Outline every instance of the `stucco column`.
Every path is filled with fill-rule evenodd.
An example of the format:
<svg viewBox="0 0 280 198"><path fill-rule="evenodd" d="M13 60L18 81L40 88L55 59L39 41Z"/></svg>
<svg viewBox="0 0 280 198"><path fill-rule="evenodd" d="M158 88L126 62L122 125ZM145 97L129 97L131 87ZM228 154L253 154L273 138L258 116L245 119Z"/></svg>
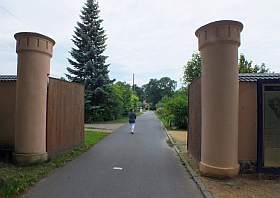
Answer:
<svg viewBox="0 0 280 198"><path fill-rule="evenodd" d="M16 43L16 51L18 55L17 77L16 100L16 115L15 138L15 153L14 155L16 163L24 165L47 160L46 145L46 120L47 98L48 75L50 71L50 60L52 56L52 52L55 41L49 37L36 33L27 32L23 32L15 34Z"/></svg>
<svg viewBox="0 0 280 198"><path fill-rule="evenodd" d="M238 107L239 96L238 63L238 48L240 45L240 36L243 26L240 22L224 20L213 22L199 28L195 33L199 41L199 48L202 58L201 91L202 124L201 147L201 154L200 171L205 175L217 177L231 177L237 175L239 171L238 156Z"/></svg>

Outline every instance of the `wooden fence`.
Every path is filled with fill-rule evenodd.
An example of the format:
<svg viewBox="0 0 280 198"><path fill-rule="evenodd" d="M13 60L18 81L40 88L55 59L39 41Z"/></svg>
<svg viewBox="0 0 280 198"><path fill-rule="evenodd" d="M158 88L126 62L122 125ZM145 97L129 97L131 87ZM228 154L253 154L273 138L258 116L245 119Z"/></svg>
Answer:
<svg viewBox="0 0 280 198"><path fill-rule="evenodd" d="M194 159L199 162L201 158L201 79L199 78L193 81L189 86L189 96L188 100L189 104L189 110L188 141L188 150Z"/></svg>
<svg viewBox="0 0 280 198"><path fill-rule="evenodd" d="M49 81L48 91L47 112L47 153L51 156L71 148L78 145L82 143L84 139L84 88L81 84L71 83L57 79L50 78Z"/></svg>

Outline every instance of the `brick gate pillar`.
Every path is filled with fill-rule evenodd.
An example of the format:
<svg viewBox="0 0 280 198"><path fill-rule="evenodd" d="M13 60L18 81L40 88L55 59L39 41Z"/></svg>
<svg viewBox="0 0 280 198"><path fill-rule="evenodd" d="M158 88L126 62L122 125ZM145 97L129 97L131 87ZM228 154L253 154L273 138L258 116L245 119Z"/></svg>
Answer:
<svg viewBox="0 0 280 198"><path fill-rule="evenodd" d="M15 138L15 151L14 158L17 163L23 165L47 160L46 145L46 120L47 98L48 75L50 71L50 60L52 56L52 52L55 41L48 37L37 33L25 32L18 33L14 35L17 42L16 47L16 51L18 55L17 77L16 100L16 115Z"/></svg>
<svg viewBox="0 0 280 198"><path fill-rule="evenodd" d="M201 154L200 171L205 175L217 177L231 177L237 175L239 171L238 156L238 103L239 99L238 58L238 48L240 45L240 36L243 26L240 22L224 20L211 23L201 27L195 33L199 41L199 49L202 57L201 92L202 118Z"/></svg>

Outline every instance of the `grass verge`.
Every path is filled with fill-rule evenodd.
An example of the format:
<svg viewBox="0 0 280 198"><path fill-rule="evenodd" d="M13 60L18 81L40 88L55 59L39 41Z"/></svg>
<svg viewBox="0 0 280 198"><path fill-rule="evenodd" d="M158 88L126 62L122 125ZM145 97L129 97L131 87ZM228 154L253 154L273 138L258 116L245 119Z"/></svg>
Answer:
<svg viewBox="0 0 280 198"><path fill-rule="evenodd" d="M72 160L76 157L88 150L95 144L108 135L108 133L100 132L95 132L85 131L85 139L84 144L73 149L67 152L57 156L49 161L44 163L30 166L23 167L19 167L12 164L4 163L0 163L0 197L6 198L11 197L15 195L18 195L37 182L44 177L48 175L55 169L64 165L68 162Z"/></svg>

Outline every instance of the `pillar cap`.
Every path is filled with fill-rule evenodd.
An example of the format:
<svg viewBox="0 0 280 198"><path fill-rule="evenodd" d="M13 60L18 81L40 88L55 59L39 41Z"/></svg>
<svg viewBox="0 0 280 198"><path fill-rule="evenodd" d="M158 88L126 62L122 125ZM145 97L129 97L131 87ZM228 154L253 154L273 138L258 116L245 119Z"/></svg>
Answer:
<svg viewBox="0 0 280 198"><path fill-rule="evenodd" d="M51 38L45 35L39 33L33 32L19 32L15 34L14 37L16 39L19 37L28 37L26 36L35 37L39 37L50 41L54 44L52 45L55 45L55 41Z"/></svg>
<svg viewBox="0 0 280 198"><path fill-rule="evenodd" d="M41 34L34 32L19 32L14 35L14 37L17 41L16 49L17 53L23 51L34 51L49 54L47 55L52 56L52 54L53 46L55 45L55 41L51 38L42 34Z"/></svg>
<svg viewBox="0 0 280 198"><path fill-rule="evenodd" d="M240 22L232 20L219 20L221 21L217 21L209 23L197 29L195 33L199 41L199 49L200 49L209 44L211 44L219 42L228 42L237 44L239 47L240 43L240 34L243 29L243 24Z"/></svg>

